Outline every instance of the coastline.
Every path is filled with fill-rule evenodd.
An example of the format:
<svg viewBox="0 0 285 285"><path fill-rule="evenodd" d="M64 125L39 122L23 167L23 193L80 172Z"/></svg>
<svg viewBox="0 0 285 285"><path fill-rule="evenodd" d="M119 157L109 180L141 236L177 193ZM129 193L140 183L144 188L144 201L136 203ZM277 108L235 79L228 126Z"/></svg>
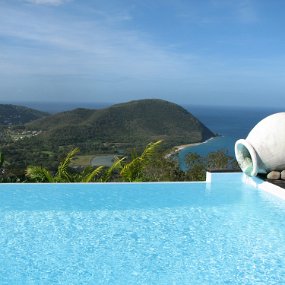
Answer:
<svg viewBox="0 0 285 285"><path fill-rule="evenodd" d="M174 146L172 151L165 156L165 158L168 158L176 154L182 150L188 147L190 147L197 146L202 144L207 143L213 139L217 137L217 136L213 137L212 137L202 142L196 143L187 144L176 146Z"/></svg>
<svg viewBox="0 0 285 285"><path fill-rule="evenodd" d="M206 143L207 143L213 139L217 137L215 136L216 137L212 137L202 142L189 144L182 145L176 146L174 148L176 153L177 152L178 152L184 149L184 148L196 146Z"/></svg>

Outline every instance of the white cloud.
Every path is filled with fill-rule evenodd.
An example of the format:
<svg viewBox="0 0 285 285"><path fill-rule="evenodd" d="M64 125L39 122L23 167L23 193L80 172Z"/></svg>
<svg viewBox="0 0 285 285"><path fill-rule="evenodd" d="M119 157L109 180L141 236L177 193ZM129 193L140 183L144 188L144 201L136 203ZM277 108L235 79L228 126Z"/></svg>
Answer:
<svg viewBox="0 0 285 285"><path fill-rule="evenodd" d="M108 77L116 79L121 78L135 78L140 80L170 78L180 78L189 73L195 59L191 56L177 54L170 49L162 47L147 39L148 37L141 33L131 29L115 28L111 23L110 27L99 20L74 19L67 17L63 18L56 14L52 15L35 14L28 10L24 11L14 8L3 11L0 20L0 35L16 39L24 44L23 47L7 49L8 58L6 62L11 64L9 68L0 67L0 72L4 70L19 73L31 74L35 73L48 74L61 74L73 72L77 74L92 74L97 78Z"/></svg>
<svg viewBox="0 0 285 285"><path fill-rule="evenodd" d="M27 0L25 1L32 4L41 5L49 5L58 6L63 4L69 0Z"/></svg>
<svg viewBox="0 0 285 285"><path fill-rule="evenodd" d="M32 7L25 5L21 7L0 7L0 37L8 40L0 42L0 83L6 82L13 95L14 85L21 86L26 93L32 96L45 96L37 94L47 91L46 97L62 94L86 94L81 96L94 100L90 97L96 90L96 94L136 94L145 97L149 94L169 93L173 92L171 86L176 85L175 93L179 88L179 82L190 82L189 78L196 76L194 70L201 62L191 55L177 53L173 48L163 46L150 39L149 35L125 25L115 24L108 19L113 15L118 16L115 21L126 22L125 17L119 17L128 13L114 13L101 17L84 17L79 14L76 18L65 13L61 9L57 9L51 13L45 13L41 10L36 13ZM0 84L0 100L4 91ZM13 80L18 83L12 85Z"/></svg>
<svg viewBox="0 0 285 285"><path fill-rule="evenodd" d="M181 52L180 42L170 38L169 42L164 45L150 33L144 32L140 25L136 25L137 14L129 9L120 9L100 6L81 4L86 1L75 1L66 9L58 9L40 8L32 5L59 5L73 0L0 0L0 99L3 94L15 94L15 88L22 88L24 93L38 100L37 96L50 97L57 101L57 96L69 96L76 98L94 100L92 96L102 96L104 101L109 96L135 96L140 94L144 97L152 95L157 97L161 94L174 94L178 98L183 95L189 102L207 91L212 95L212 88L218 92L234 92L243 86L265 86L273 87L271 93L279 90L270 83L274 81L280 90L284 90L284 58L276 57L276 61L272 61L272 56L268 56L269 63L251 62L243 52L253 45L254 39L235 34L228 36L221 34L211 37L206 47L204 39L202 49L196 50L195 43L191 46L191 39L189 35L189 49ZM204 10L180 9L182 17L188 18L194 22L205 24L238 24L242 27L259 20L259 8L253 0L212 0L211 6ZM211 38L216 38L218 45L223 48L217 52L211 52ZM241 56L235 54L240 46ZM256 93L263 88L256 87ZM225 55L218 55L225 50ZM13 2L18 5L9 4ZM21 96L16 94L15 98Z"/></svg>

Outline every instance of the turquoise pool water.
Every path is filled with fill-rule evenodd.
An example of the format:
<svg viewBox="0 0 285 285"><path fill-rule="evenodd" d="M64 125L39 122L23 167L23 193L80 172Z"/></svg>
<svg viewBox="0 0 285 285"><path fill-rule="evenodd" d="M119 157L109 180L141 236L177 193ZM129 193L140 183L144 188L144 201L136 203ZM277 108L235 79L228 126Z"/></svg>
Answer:
<svg viewBox="0 0 285 285"><path fill-rule="evenodd" d="M92 184L45 185L13 184L0 186L0 284L176 284L285 284L285 201L250 187L241 182L241 174L227 176L223 179L214 179L212 183L110 184Z"/></svg>

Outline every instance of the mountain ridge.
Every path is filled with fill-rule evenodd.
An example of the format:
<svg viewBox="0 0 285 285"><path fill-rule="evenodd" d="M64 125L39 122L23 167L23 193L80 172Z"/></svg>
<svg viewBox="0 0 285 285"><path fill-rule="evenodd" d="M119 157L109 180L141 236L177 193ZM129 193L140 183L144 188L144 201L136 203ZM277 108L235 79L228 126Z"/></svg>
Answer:
<svg viewBox="0 0 285 285"><path fill-rule="evenodd" d="M44 112L34 109L23 106L11 104L0 104L0 125L20 125L25 124L32 121L49 115L47 112Z"/></svg>
<svg viewBox="0 0 285 285"><path fill-rule="evenodd" d="M178 105L167 101L152 99L145 99L118 104L102 109L85 109L81 108L49 115L29 122L24 125L2 126L0 134L0 145L8 163L16 173L23 173L28 165L41 165L47 167L54 168L61 157L72 148L79 147L82 155L89 155L93 157L97 155L122 155L130 157L135 149L139 152L143 150L148 143L163 139L162 151L180 145L203 142L215 135L194 116L185 109Z"/></svg>
<svg viewBox="0 0 285 285"><path fill-rule="evenodd" d="M35 120L26 124L27 129L44 131L45 139L52 140L60 135L65 135L68 141L72 142L72 138L79 137L83 140L88 140L93 138L97 140L117 142L139 142L146 143L153 140L162 139L170 142L175 140L178 143L194 143L204 141L215 135L194 116L184 108L176 104L159 99L146 99L142 100L137 100L124 103L116 104L104 109L88 109L80 108L69 111L62 112Z"/></svg>

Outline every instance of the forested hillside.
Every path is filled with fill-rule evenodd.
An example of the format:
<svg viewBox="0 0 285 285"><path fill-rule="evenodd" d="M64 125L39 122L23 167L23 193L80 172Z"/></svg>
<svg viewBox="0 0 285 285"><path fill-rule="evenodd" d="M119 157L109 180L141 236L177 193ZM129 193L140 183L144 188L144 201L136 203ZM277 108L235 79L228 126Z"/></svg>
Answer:
<svg viewBox="0 0 285 285"><path fill-rule="evenodd" d="M0 104L0 125L21 125L43 117L48 116L48 113L43 112L33 109L21 106L14 105L8 104Z"/></svg>
<svg viewBox="0 0 285 285"><path fill-rule="evenodd" d="M163 145L165 149L171 148L177 145L201 142L213 137L213 133L188 111L176 104L161 100L149 99L114 105L108 108L95 110L87 109L77 109L52 115L37 113L40 118L21 125L3 127L0 138L1 147L8 163L13 171L20 172L30 164L41 165L53 168L62 155L74 147L80 147L82 155L93 156L99 154L105 155L109 154L124 155L129 155L135 147L139 151L149 143L154 141L163 140Z"/></svg>
<svg viewBox="0 0 285 285"><path fill-rule="evenodd" d="M46 141L62 144L64 143L85 142L89 140L108 142L144 144L155 140L162 139L169 144L179 144L201 142L215 135L201 123L197 118L181 107L175 104L161 100L140 100L117 105L104 109L99 110L77 109L72 111L60 113L29 123L26 127L31 130L42 130Z"/></svg>

